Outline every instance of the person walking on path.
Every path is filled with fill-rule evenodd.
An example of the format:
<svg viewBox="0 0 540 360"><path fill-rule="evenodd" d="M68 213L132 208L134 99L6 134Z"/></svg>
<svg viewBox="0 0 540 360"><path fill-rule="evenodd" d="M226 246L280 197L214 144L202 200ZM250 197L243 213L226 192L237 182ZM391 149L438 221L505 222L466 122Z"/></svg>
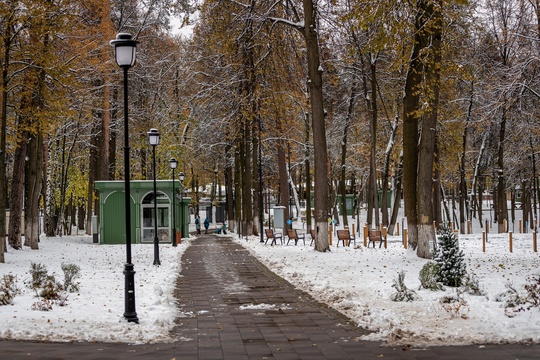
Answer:
<svg viewBox="0 0 540 360"><path fill-rule="evenodd" d="M197 215L195 219L196 231L196 232L199 236L201 233L201 228L200 219L198 215Z"/></svg>
<svg viewBox="0 0 540 360"><path fill-rule="evenodd" d="M205 230L205 234L208 234L209 222L208 216L207 218L206 216L204 223Z"/></svg>

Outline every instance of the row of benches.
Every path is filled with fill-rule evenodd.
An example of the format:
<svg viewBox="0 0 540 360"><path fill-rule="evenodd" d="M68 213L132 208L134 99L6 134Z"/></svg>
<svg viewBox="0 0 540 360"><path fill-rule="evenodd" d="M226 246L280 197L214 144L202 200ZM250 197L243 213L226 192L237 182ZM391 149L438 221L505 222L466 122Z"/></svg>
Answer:
<svg viewBox="0 0 540 360"><path fill-rule="evenodd" d="M337 230L337 236L338 240L337 245L338 247L340 240L343 244L343 246L349 246L353 241L356 246L356 239L354 234L350 234L348 228L343 230ZM386 237L378 230L368 230L368 247L372 242L375 248L375 242L379 242L379 249L384 242L386 248ZM287 229L287 246L291 240L294 240L295 245L297 245L298 241L302 240L305 246L305 233L300 233L295 229ZM271 238L271 245L277 244L277 240L280 240L281 244L283 244L283 233L275 232L269 228L264 231L267 238L265 243L266 245ZM315 230L310 230L311 241L310 246L312 245L315 238Z"/></svg>

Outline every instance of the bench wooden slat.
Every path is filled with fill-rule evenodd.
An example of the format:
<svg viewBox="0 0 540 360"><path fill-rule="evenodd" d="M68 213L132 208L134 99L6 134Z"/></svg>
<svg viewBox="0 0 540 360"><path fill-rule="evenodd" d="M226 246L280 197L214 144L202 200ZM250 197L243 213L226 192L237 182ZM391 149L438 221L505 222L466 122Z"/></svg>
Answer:
<svg viewBox="0 0 540 360"><path fill-rule="evenodd" d="M271 240L272 238L271 245L275 244L277 245L276 239L280 239L280 240L283 245L283 236L282 234L277 232L275 234L273 230L268 228L269 229L265 229L265 232L267 239L265 243L265 246L270 238Z"/></svg>
<svg viewBox="0 0 540 360"><path fill-rule="evenodd" d="M316 235L315 234L315 230L313 229L310 230L311 241L310 246L314 244L313 243L315 240Z"/></svg>
<svg viewBox="0 0 540 360"><path fill-rule="evenodd" d="M341 241L343 242L343 246L349 246L351 242L355 242L355 238L354 235L351 235L348 229L343 229L345 230L337 230L337 235L338 239L337 246L339 246L339 242Z"/></svg>
<svg viewBox="0 0 540 360"><path fill-rule="evenodd" d="M295 245L297 245L298 240L302 239L305 246L305 235L301 233L299 234L296 229L288 229L287 232L288 239L287 244L287 246L290 240L294 240L295 241Z"/></svg>
<svg viewBox="0 0 540 360"><path fill-rule="evenodd" d="M375 241L379 241L379 248L382 246L383 242L386 244L386 238L385 238L380 230L369 230L368 233L368 237L369 239L368 248L370 243L373 243L373 247L375 247Z"/></svg>

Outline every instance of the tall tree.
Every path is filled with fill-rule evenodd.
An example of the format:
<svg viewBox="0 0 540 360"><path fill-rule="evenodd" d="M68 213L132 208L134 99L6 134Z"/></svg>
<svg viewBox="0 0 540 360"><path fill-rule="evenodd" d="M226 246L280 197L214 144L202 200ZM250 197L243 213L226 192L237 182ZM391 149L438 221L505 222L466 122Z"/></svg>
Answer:
<svg viewBox="0 0 540 360"><path fill-rule="evenodd" d="M293 4L288 2L284 7L284 13L293 16L293 21L273 17L269 20L291 26L300 31L304 37L306 45L306 54L308 67L309 89L313 134L314 156L317 160L314 165L315 174L314 179L315 187L314 192L315 212L314 216L316 236L315 247L317 251L325 252L329 250L328 229L328 201L329 187L328 160L323 102L323 71L320 60L318 29L318 18L319 14L317 4L311 0L303 0L303 19L300 18L300 13Z"/></svg>

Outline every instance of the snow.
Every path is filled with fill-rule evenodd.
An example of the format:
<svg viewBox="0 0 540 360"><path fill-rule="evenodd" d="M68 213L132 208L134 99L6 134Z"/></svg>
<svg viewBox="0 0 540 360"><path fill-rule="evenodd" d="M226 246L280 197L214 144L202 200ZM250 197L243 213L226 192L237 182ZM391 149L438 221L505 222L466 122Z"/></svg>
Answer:
<svg viewBox="0 0 540 360"><path fill-rule="evenodd" d="M510 283L514 288L522 290L528 276L538 274L540 266L540 256L532 251L532 234L513 234L513 253L509 251L508 234L489 234L489 242L486 246L486 253L482 252L482 233L473 235L459 235L460 248L464 251L468 274L474 274L487 296L460 295L467 303L454 311L451 307L446 310L439 300L445 296L456 295L456 289L446 287L444 291L419 290L420 284L418 277L421 268L428 260L418 258L412 251L403 248L400 236L389 236L388 248L364 248L362 239L350 247L332 246L330 253L320 253L307 246L265 246L257 241L236 240L273 271L297 287L309 293L322 302L326 303L354 320L359 326L373 331L372 335L364 336L363 340L374 340L418 345L496 343L519 343L540 342L540 308L517 312L505 310L502 302L496 302L495 298L506 290L506 284ZM392 286L400 271L405 271L405 285L419 295L420 300L412 302L394 302L389 299L395 290Z"/></svg>
<svg viewBox="0 0 540 360"><path fill-rule="evenodd" d="M485 254L482 250L481 230L475 229L473 235L459 235L460 248L464 251L468 274L473 273L487 295L475 296L464 293L460 295L466 303L453 308L439 302L445 296L456 295L456 289L446 287L444 291L419 290L418 273L427 260L418 258L411 250L403 248L400 236L389 236L388 248L365 248L361 238L351 247L335 247L335 239L330 253L315 252L309 245L272 246L261 244L258 237L240 238L234 234L230 235L273 271L296 286L351 318L361 327L371 330L371 334L361 339L412 344L416 346L443 344L540 343L540 308L517 312L505 309L502 302L495 301L498 295L504 292L508 283L522 292L528 276L539 274L540 256L532 250L532 234L513 234L513 253L509 249L508 234L490 234ZM0 275L14 274L20 291L10 305L0 306L0 339L152 343L173 341L169 334L176 318L191 315L180 313L174 295L175 281L181 270L181 256L189 245L189 239L176 247L160 245L161 266L153 266L153 245L132 244L133 261L135 269L136 309L141 324L128 323L124 318L124 277L125 245L95 245L90 236L66 236L53 238L42 237L38 252L26 248L16 251L9 248L5 264L0 264ZM57 280L63 280L62 263L74 263L81 267L80 291L69 295L66 307L56 305L48 312L32 310L32 304L38 300L26 285L30 279L29 269L32 262L45 264L50 273L55 273ZM394 290L392 284L400 271L405 271L405 284L419 296L419 300L412 302L394 302L390 300ZM275 304L245 304L241 309L273 309ZM238 280L234 287L245 286ZM295 223L299 230L302 223Z"/></svg>
<svg viewBox="0 0 540 360"><path fill-rule="evenodd" d="M161 245L160 250L161 267L153 266L153 246L148 244L132 244L132 260L135 271L135 289L136 311L141 324L128 323L124 318L124 264L126 257L126 247L121 245L102 245L94 244L91 236L69 236L50 238L42 236L39 244L40 250L21 249L16 251L10 248L5 256L5 263L0 265L0 275L15 274L20 294L15 297L12 304L0 307L0 338L7 339L54 341L83 341L145 343L165 342L170 341L169 331L174 325L174 320L179 314L174 296L175 282L180 270L180 257L188 246L185 242L176 247ZM38 301L33 290L26 285L31 281L30 268L32 263L46 265L49 274L54 274L57 281L63 282L64 274L61 268L62 263L79 265L81 277L75 280L80 283L78 292L69 294L66 306L53 305L52 311L42 311L32 310L32 304Z"/></svg>

